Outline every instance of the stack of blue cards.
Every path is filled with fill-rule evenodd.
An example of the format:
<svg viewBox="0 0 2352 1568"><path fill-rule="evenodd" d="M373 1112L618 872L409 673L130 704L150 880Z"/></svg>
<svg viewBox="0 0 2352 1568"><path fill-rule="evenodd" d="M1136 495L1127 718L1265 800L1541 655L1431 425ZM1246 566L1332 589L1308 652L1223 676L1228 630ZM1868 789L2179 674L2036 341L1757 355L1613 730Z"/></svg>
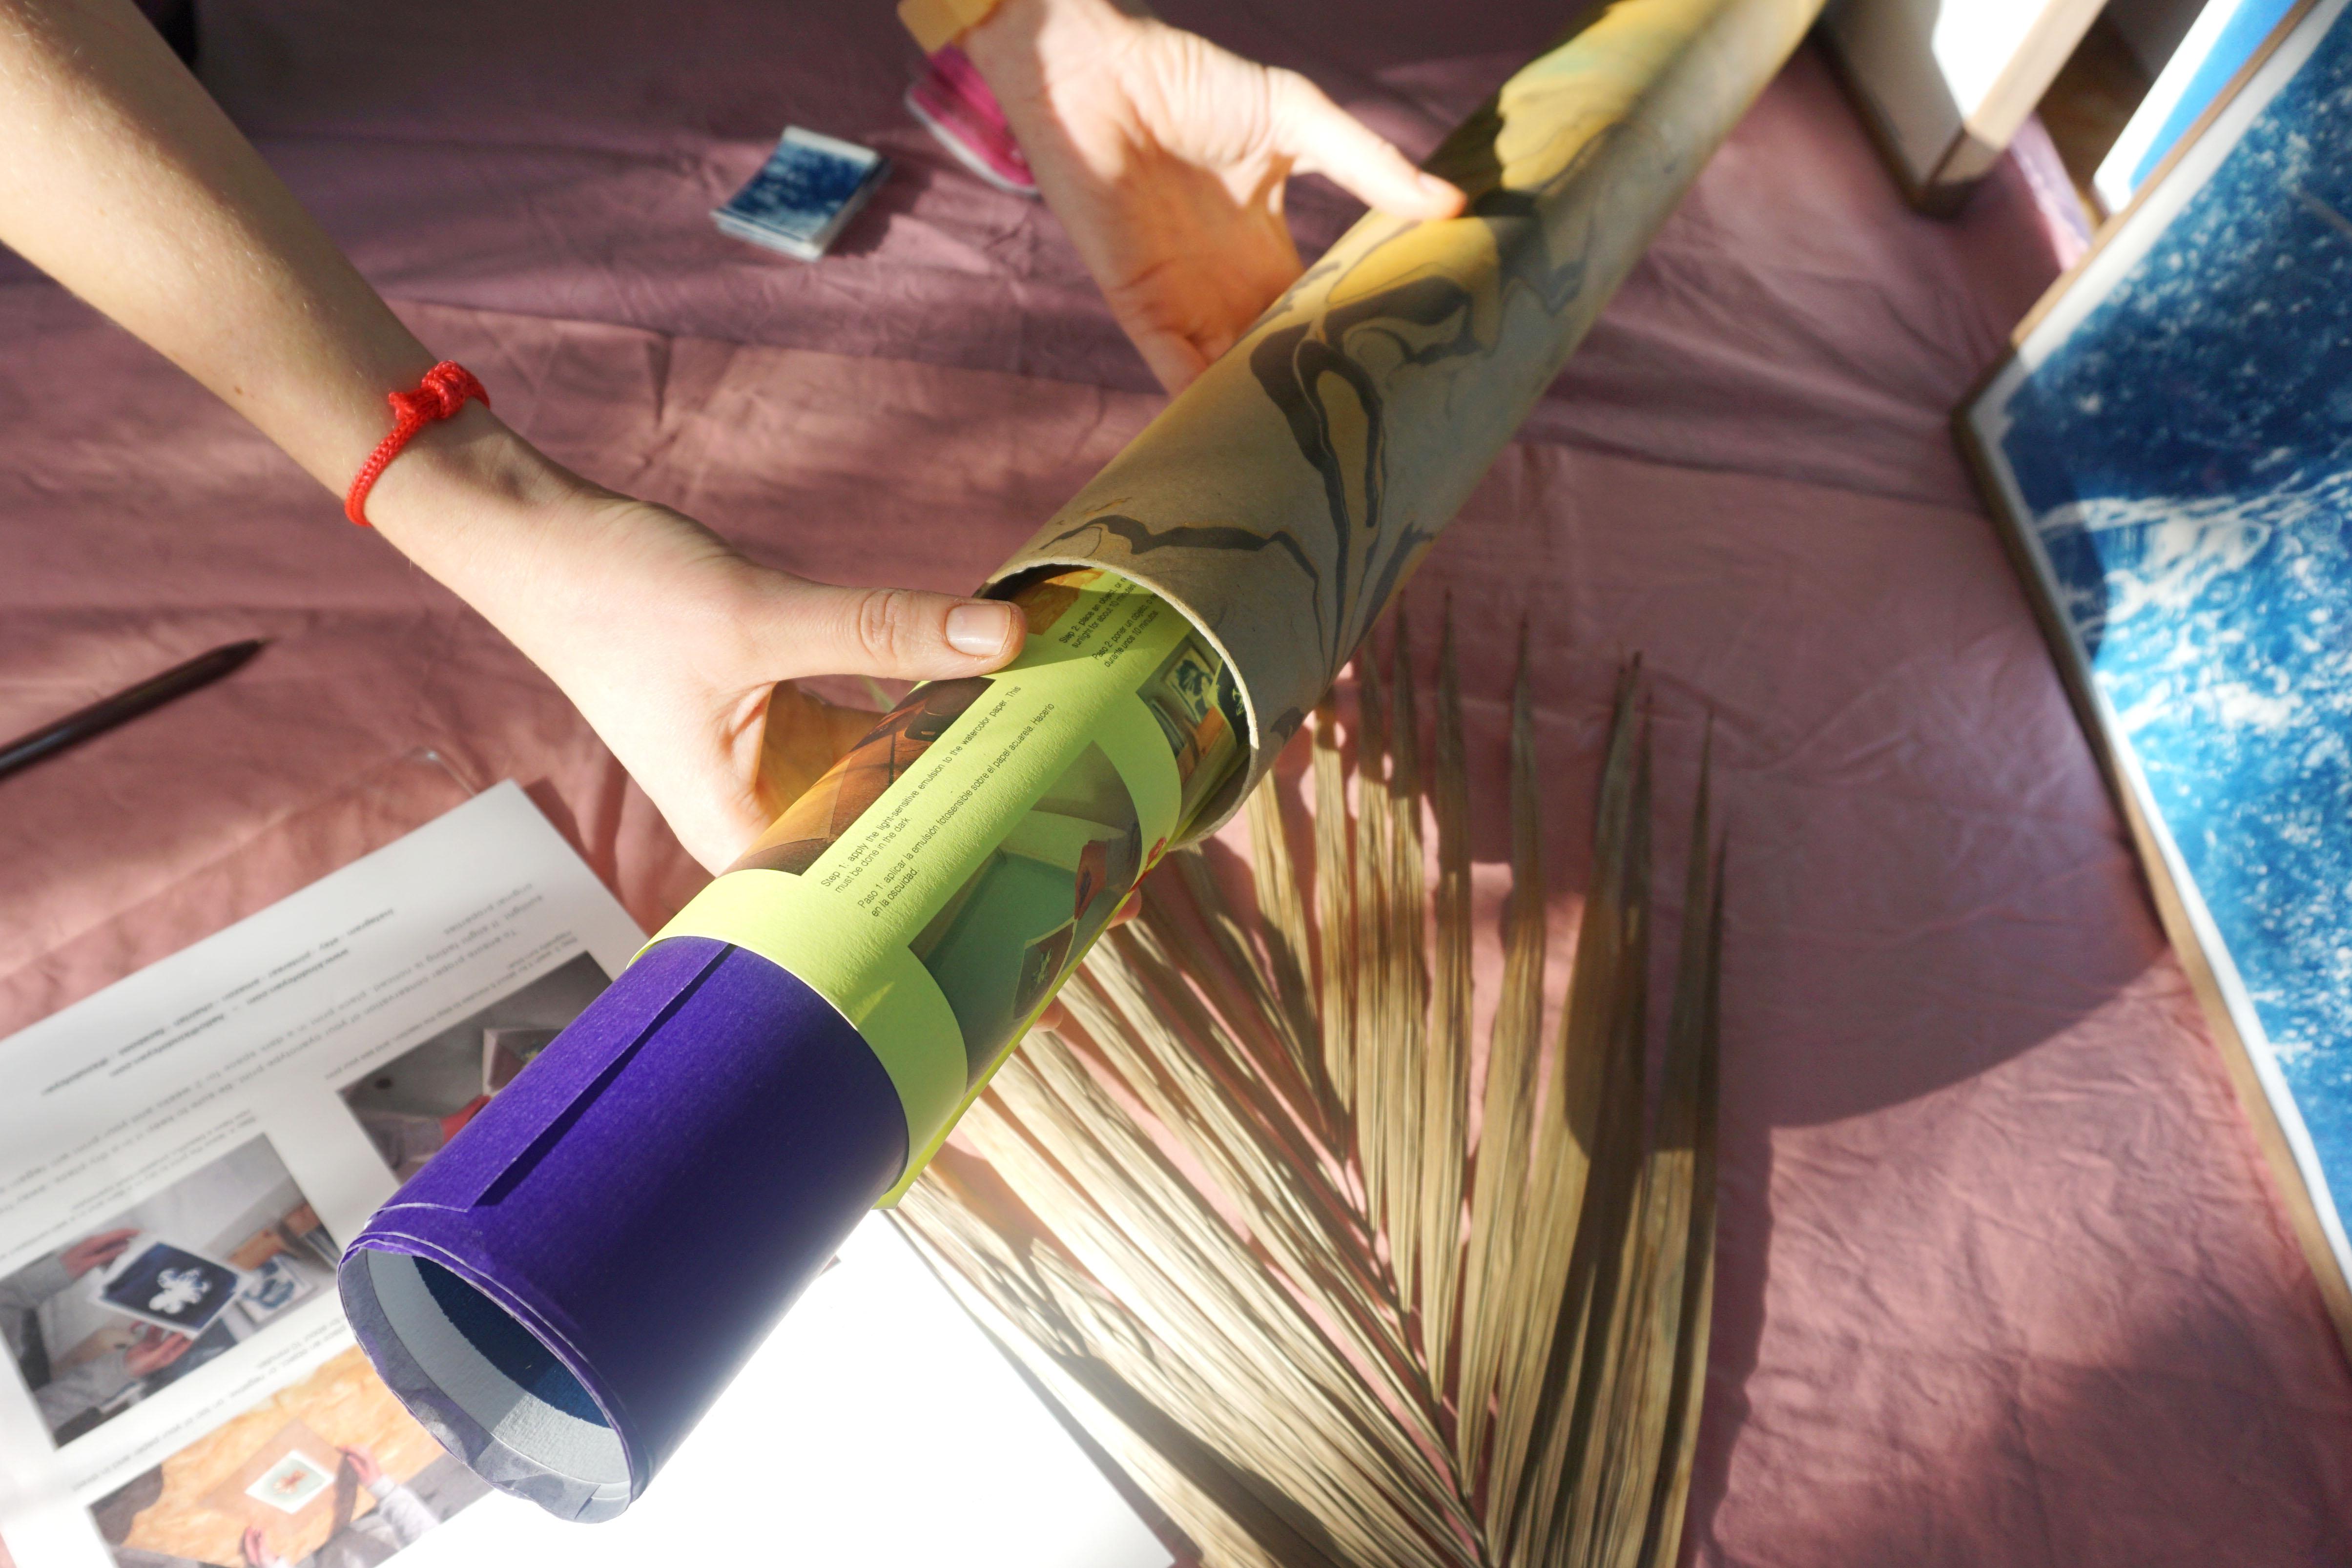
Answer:
<svg viewBox="0 0 2352 1568"><path fill-rule="evenodd" d="M820 258L841 229L887 176L889 161L866 148L792 126L785 131L775 151L751 181L711 215L717 226L724 233L810 262Z"/></svg>

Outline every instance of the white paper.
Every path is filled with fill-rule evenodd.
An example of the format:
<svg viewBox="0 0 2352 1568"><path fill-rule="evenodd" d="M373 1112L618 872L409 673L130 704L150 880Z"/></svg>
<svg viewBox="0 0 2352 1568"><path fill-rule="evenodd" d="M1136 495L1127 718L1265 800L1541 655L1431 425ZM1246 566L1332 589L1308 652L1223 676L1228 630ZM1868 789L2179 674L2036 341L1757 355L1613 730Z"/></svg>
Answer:
<svg viewBox="0 0 2352 1568"><path fill-rule="evenodd" d="M566 1525L513 1497L488 1497L401 1557L401 1568L457 1568L560 1561L563 1568L639 1568L663 1563L804 1564L815 1568L1169 1568L1170 1555L882 1215L871 1215L843 1247L840 1264L814 1282L640 1500L618 1519L594 1526Z"/></svg>

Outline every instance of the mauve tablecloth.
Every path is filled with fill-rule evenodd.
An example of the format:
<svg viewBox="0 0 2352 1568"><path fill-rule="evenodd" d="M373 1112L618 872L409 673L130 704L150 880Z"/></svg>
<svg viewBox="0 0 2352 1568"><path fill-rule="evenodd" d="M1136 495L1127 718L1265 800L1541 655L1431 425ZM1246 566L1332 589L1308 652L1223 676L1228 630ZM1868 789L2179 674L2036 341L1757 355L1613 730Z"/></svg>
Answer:
<svg viewBox="0 0 2352 1568"><path fill-rule="evenodd" d="M1532 626L1559 933L1581 886L1593 760L1620 653L1640 649L1655 679L1663 800L1687 798L1702 714L1713 710L1730 845L1722 1281L1690 1541L1711 1564L2189 1565L2352 1562L2352 1381L2009 566L1946 437L1945 418L2068 251L2016 161L1950 226L1906 213L1818 58L1807 52L1750 113L1409 592L1424 669L1444 597L1460 610L1485 906L1500 897L1503 705L1520 620ZM480 373L509 420L594 479L685 508L775 563L835 579L967 589L1140 426L1158 403L1049 216L961 174L897 107L914 58L885 7L521 0L385 7L348 0L210 0L200 7L207 81L431 345ZM241 677L7 783L0 816L0 1028L17 1026L325 870L347 843L283 825L422 743L477 778L520 778L643 922L657 924L702 878L549 683L206 395L22 266L0 257L0 734L215 643L260 634L276 644ZM1202 0L1167 12L1237 48L1305 69L1409 148L1423 149L1559 23L1537 5L1418 7L1392 0ZM804 268L722 239L705 217L790 121L883 147L899 172L825 264ZM1309 249L1345 226L1349 205L1311 183L1293 204Z"/></svg>

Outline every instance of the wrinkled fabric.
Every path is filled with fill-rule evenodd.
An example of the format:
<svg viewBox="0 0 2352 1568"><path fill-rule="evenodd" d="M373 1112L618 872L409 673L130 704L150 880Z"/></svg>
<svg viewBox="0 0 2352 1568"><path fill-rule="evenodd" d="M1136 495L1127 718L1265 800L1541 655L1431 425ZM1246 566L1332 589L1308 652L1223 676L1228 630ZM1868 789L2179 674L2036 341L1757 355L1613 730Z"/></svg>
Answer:
<svg viewBox="0 0 2352 1568"><path fill-rule="evenodd" d="M1482 1011L1498 981L1507 690L1523 623L1530 639L1552 907L1554 1006L1564 983L1610 690L1621 658L1643 655L1659 747L1661 935L1678 930L1679 828L1710 718L1728 869L1720 1287L1690 1541L1707 1564L2127 1565L2352 1562L2352 1379L2018 585L1949 443L1946 420L2079 240L2033 197L2050 165L2032 132L1957 223L1909 215L1816 55L1803 53L1747 117L1410 588L1411 637L1424 682L1447 600L1454 606L1470 729ZM505 416L562 462L706 520L762 559L832 580L969 589L1160 405L1047 212L965 176L898 109L916 58L884 8L522 0L386 11L352 0L210 0L200 5L205 80L430 346L479 374ZM275 639L239 676L0 784L0 1028L17 1026L297 887L463 794L454 780L520 779L642 923L657 925L704 878L545 678L190 381L10 261L0 290L0 733L13 733L205 647L250 635ZM1243 51L1301 68L1416 153L1543 41L1560 17L1540 7L1202 0L1169 14ZM789 121L872 142L898 172L823 265L803 268L717 236L707 218ZM1351 221L1345 198L1307 181L1292 211L1310 253Z"/></svg>

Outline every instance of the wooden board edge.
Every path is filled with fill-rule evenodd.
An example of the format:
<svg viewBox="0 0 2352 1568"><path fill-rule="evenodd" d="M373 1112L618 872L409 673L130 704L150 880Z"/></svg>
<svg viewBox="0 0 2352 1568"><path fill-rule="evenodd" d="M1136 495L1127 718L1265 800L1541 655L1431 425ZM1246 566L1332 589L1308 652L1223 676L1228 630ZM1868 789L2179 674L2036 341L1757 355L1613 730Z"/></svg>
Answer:
<svg viewBox="0 0 2352 1568"><path fill-rule="evenodd" d="M2103 11L2105 0L2052 0L2042 11L1973 113L1963 115L1963 123L1975 138L2003 151L2037 107Z"/></svg>
<svg viewBox="0 0 2352 1568"><path fill-rule="evenodd" d="M1827 18L1827 7L1811 32L1815 43L1906 205L1927 216L1946 219L1957 216L1974 186L1972 182L1939 181L1937 172L1950 166L1968 141L1965 125L1956 128L1953 138L1928 171L1912 169L1882 105L1847 57Z"/></svg>
<svg viewBox="0 0 2352 1568"><path fill-rule="evenodd" d="M2011 331L2010 338L2011 355L2045 320L2177 165L2320 0L2298 0L2178 140L2126 205L2098 226L2085 253L2060 275ZM1953 418L1964 423L1967 412L2007 363L2005 358L1965 396ZM1986 474L1976 474L1980 489L1986 485Z"/></svg>
<svg viewBox="0 0 2352 1568"><path fill-rule="evenodd" d="M1826 6L1814 30L1832 70L1909 205L1929 216L1954 217L1996 165L2101 12L2101 0L2045 0L2042 9L1974 111L1956 111L1957 122L1949 141L1924 169L1911 166L1882 102L1846 54Z"/></svg>

